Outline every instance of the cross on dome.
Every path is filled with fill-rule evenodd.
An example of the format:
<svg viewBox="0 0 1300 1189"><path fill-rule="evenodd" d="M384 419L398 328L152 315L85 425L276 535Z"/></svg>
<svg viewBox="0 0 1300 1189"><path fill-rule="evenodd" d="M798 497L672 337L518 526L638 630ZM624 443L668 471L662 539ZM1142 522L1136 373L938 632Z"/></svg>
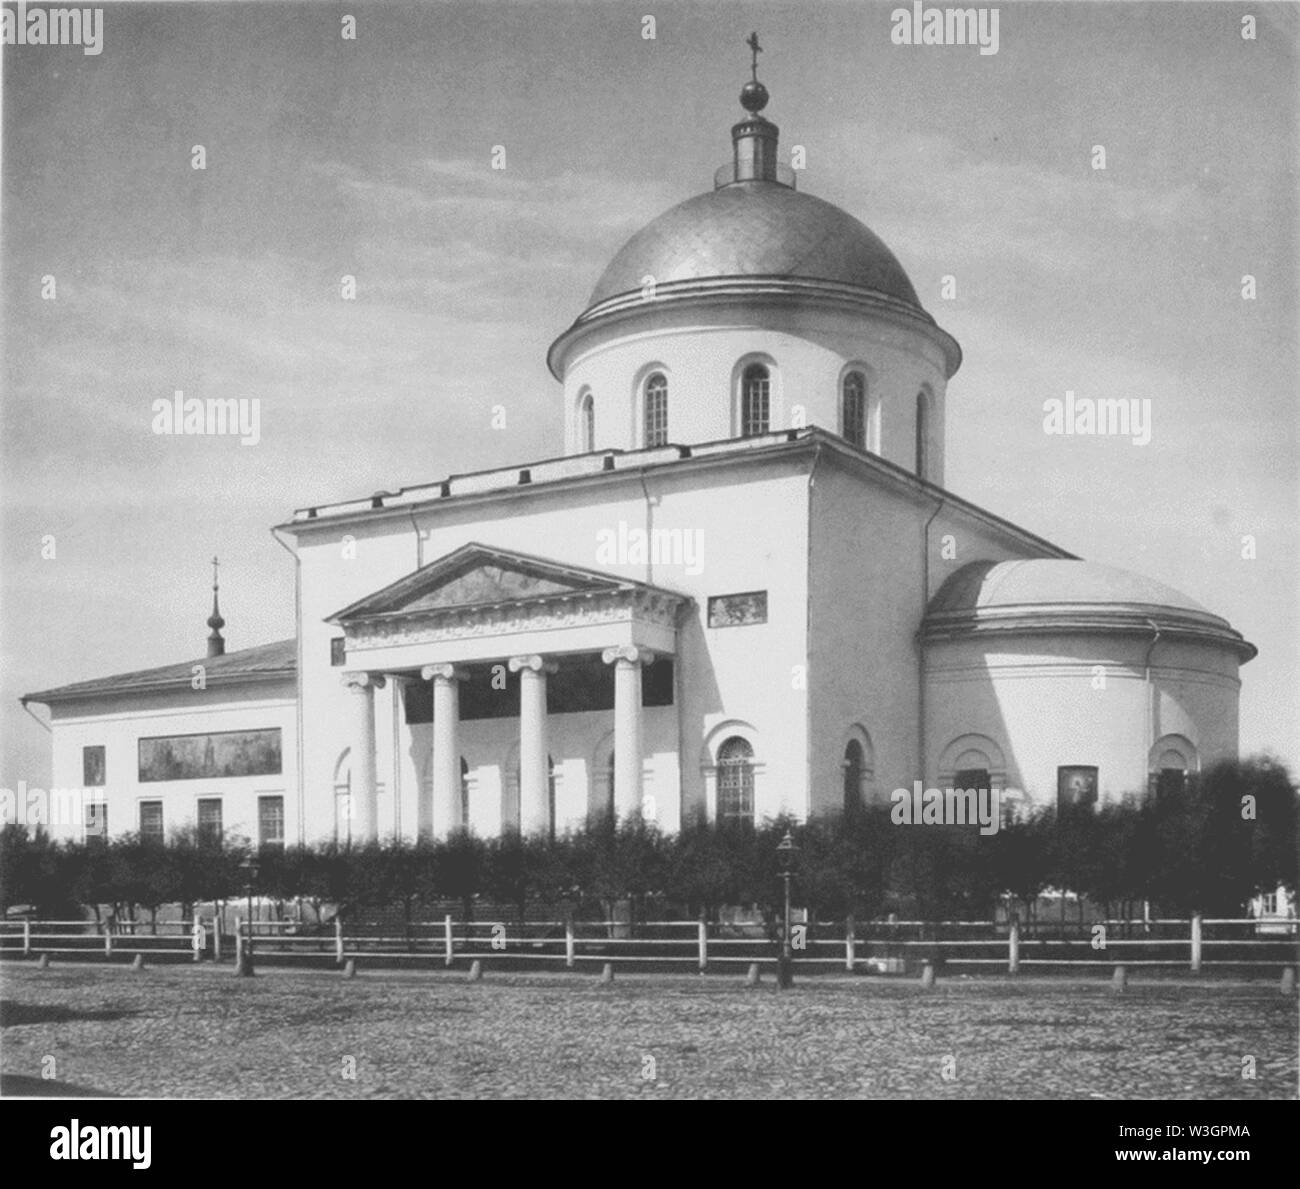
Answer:
<svg viewBox="0 0 1300 1189"><path fill-rule="evenodd" d="M751 49L751 80L744 85L740 97L740 103L745 110L755 116L767 105L769 94L764 85L757 80L757 55L764 50L759 43L757 32L752 32L745 43Z"/></svg>

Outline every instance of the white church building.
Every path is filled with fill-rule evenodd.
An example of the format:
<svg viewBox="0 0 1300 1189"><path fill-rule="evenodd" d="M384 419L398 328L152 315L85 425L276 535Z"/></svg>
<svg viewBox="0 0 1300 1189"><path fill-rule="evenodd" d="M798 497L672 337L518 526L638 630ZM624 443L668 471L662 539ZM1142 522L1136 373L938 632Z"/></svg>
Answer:
<svg viewBox="0 0 1300 1189"><path fill-rule="evenodd" d="M55 833L220 829L266 843L555 831L639 813L670 832L692 818L725 821L836 813L913 785L1016 789L1030 804L1115 798L1169 783L1237 751L1239 668L1256 650L1222 618L1156 580L1082 560L944 488L946 386L961 364L961 348L924 308L898 259L854 216L801 190L778 156L778 127L762 115L768 93L754 80L743 89L732 157L709 190L671 209L630 238L600 275L587 306L549 349L566 455L297 510L277 531L297 556L295 638L226 654L215 605L208 658L27 694L51 713L54 786L83 793L88 805Z"/></svg>

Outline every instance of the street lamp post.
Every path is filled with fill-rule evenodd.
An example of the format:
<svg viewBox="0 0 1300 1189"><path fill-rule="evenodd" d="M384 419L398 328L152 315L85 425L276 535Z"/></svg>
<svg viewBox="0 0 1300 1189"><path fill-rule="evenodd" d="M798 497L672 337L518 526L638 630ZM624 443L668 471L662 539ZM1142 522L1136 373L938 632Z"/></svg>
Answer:
<svg viewBox="0 0 1300 1189"><path fill-rule="evenodd" d="M777 847L778 869L784 884L784 922L781 953L778 965L778 988L787 989L793 985L793 966L791 912L791 882L795 860L798 851L791 832L788 828Z"/></svg>
<svg viewBox="0 0 1300 1189"><path fill-rule="evenodd" d="M250 855L241 862L240 869L245 874L248 913L247 920L248 935L240 971L242 977L252 977L254 973L253 948L253 892L259 869L257 863Z"/></svg>

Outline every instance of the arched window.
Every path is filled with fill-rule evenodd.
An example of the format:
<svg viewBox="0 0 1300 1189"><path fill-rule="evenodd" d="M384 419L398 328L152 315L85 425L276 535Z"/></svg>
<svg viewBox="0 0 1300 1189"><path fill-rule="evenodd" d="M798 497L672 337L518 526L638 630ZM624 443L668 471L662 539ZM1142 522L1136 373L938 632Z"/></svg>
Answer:
<svg viewBox="0 0 1300 1189"><path fill-rule="evenodd" d="M861 372L853 371L845 375L842 386L841 413L842 436L853 445L860 449L865 449L867 444L866 405L866 387L865 378Z"/></svg>
<svg viewBox="0 0 1300 1189"><path fill-rule="evenodd" d="M923 390L918 392L916 399L915 440L915 470L918 477L926 478L928 467L929 406L927 393Z"/></svg>
<svg viewBox="0 0 1300 1189"><path fill-rule="evenodd" d="M586 453L594 451L595 427L594 396L590 391L582 396L579 405L579 452Z"/></svg>
<svg viewBox="0 0 1300 1189"><path fill-rule="evenodd" d="M769 432L770 420L770 375L766 366L756 363L746 367L742 375L741 428L741 437L757 436Z"/></svg>
<svg viewBox="0 0 1300 1189"><path fill-rule="evenodd" d="M646 380L644 399L644 443L647 448L665 445L668 441L668 386L666 378L662 373L655 372Z"/></svg>
<svg viewBox="0 0 1300 1189"><path fill-rule="evenodd" d="M746 739L733 735L720 745L717 758L717 816L720 824L752 825L754 821L754 794L753 749Z"/></svg>
<svg viewBox="0 0 1300 1189"><path fill-rule="evenodd" d="M460 760L460 828L468 831L470 827L470 787L469 766L463 755Z"/></svg>
<svg viewBox="0 0 1300 1189"><path fill-rule="evenodd" d="M1197 755L1195 746L1186 737L1179 735L1166 735L1157 740L1149 754L1149 793L1157 799L1180 797L1186 790L1189 777L1197 771Z"/></svg>
<svg viewBox="0 0 1300 1189"><path fill-rule="evenodd" d="M862 744L856 739L851 739L846 747L843 763L843 796L844 810L846 814L854 814L862 808L862 790L865 760Z"/></svg>

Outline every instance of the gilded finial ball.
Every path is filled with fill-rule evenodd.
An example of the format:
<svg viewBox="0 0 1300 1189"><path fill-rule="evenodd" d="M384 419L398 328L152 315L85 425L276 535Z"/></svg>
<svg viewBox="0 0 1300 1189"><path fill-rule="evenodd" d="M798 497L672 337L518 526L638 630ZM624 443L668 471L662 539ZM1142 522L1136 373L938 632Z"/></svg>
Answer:
<svg viewBox="0 0 1300 1189"><path fill-rule="evenodd" d="M754 80L744 84L740 96L741 106L751 113L756 114L766 106L769 100L769 95L765 86L759 82Z"/></svg>

